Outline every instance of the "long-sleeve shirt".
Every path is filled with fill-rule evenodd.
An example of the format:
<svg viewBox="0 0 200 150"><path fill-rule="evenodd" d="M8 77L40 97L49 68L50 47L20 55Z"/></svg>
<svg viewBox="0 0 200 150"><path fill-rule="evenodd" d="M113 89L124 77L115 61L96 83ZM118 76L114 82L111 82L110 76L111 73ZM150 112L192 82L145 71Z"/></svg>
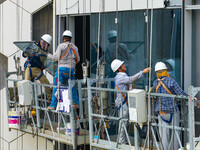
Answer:
<svg viewBox="0 0 200 150"><path fill-rule="evenodd" d="M119 90L130 90L132 89L132 85L131 84L137 81L142 77L143 73L141 70L140 72L136 74L133 76L128 76L126 73L118 72L115 78L115 83L117 87L118 85ZM117 97L115 101L116 106L119 106L124 100L124 99L121 92L118 92L117 95ZM123 94L126 96L126 93Z"/></svg>
<svg viewBox="0 0 200 150"><path fill-rule="evenodd" d="M160 97L160 101L158 97L155 105L155 112L162 111L168 113L172 113L174 109L173 98L167 97ZM187 95L181 88L175 80L175 79L170 77L166 77L163 81L163 82L168 89L169 89L172 94L177 95L182 95L187 96ZM163 86L160 86L158 91L157 93L169 94L164 88ZM155 90L156 88L159 83L158 79L156 79L153 84L154 88ZM175 101L175 106L177 109L177 104ZM164 77L160 77L161 79Z"/></svg>
<svg viewBox="0 0 200 150"><path fill-rule="evenodd" d="M27 61L25 62L24 67L27 67L25 66L29 64L26 63L29 63L30 67L36 67L42 69L44 69L46 67L44 63L46 59L47 55L46 57L46 52L42 51L44 50L39 50L39 52L37 53L33 53L32 55L30 54L25 51L22 53L22 55L24 58L28 57ZM37 44L39 48L41 48L40 43L39 41L38 44Z"/></svg>
<svg viewBox="0 0 200 150"><path fill-rule="evenodd" d="M56 52L54 55L48 54L48 59L50 59L54 61L59 61L59 67L74 68L75 68L76 64L80 61L80 57L78 52L78 48L72 43L66 42L64 43L62 43L58 45ZM67 51L69 43L70 45L71 43L71 48L64 57L60 60L60 56L61 58L66 51ZM71 49L74 49L76 53L76 54L75 56L74 51ZM76 61L76 56L77 54L77 62Z"/></svg>

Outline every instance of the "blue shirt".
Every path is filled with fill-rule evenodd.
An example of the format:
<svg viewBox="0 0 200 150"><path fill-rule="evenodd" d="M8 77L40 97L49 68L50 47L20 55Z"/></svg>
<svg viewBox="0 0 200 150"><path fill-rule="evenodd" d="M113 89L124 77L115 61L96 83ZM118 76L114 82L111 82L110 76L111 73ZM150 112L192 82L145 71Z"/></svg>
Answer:
<svg viewBox="0 0 200 150"><path fill-rule="evenodd" d="M172 113L174 111L173 98L167 97L161 97L159 98L158 96L155 106L155 112L162 111L168 113ZM187 95L181 88L175 80L176 79L174 79L170 77L166 77L163 81L163 82L168 89L170 90L173 95L183 95L187 96ZM169 94L164 88L161 84L157 92L158 93ZM156 89L156 88L159 83L158 79L156 79L153 83L154 89ZM177 109L177 104L175 101L175 106ZM164 77L160 77L161 80Z"/></svg>
<svg viewBox="0 0 200 150"><path fill-rule="evenodd" d="M28 57L29 61L28 62L26 61L24 65L25 68L26 66L26 64L29 63L30 67L35 67L39 68L44 69L44 65L41 60L41 57L47 57L45 55L39 54L35 54L32 56ZM40 41L38 44L38 47L42 47L40 45ZM22 56L25 57L26 57L23 51Z"/></svg>

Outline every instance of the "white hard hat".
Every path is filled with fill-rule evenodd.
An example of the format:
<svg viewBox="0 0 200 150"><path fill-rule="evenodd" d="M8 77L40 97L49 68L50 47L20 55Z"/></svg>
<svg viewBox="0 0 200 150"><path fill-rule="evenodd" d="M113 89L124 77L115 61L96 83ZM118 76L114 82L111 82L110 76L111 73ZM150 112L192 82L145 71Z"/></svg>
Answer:
<svg viewBox="0 0 200 150"><path fill-rule="evenodd" d="M117 36L117 32L114 30L112 30L108 32L107 35L107 39L112 38Z"/></svg>
<svg viewBox="0 0 200 150"><path fill-rule="evenodd" d="M116 72L120 66L125 62L123 61L121 61L117 59L113 60L111 64L111 69L114 71L112 72Z"/></svg>
<svg viewBox="0 0 200 150"><path fill-rule="evenodd" d="M63 37L66 36L71 37L72 39L72 35L71 31L67 30L66 29L63 33Z"/></svg>
<svg viewBox="0 0 200 150"><path fill-rule="evenodd" d="M52 38L49 34L45 34L40 38L45 41L49 44L51 45Z"/></svg>
<svg viewBox="0 0 200 150"><path fill-rule="evenodd" d="M166 65L162 62L157 62L155 66L155 71L157 71L167 69Z"/></svg>

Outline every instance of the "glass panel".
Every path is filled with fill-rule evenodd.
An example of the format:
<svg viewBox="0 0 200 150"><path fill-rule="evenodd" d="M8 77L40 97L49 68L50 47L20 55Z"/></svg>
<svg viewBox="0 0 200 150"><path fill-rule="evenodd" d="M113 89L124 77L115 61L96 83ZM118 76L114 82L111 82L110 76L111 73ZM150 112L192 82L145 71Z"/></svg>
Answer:
<svg viewBox="0 0 200 150"><path fill-rule="evenodd" d="M54 76L57 68L57 62L55 62L51 60L47 59L47 53L39 47L38 46L36 42L34 41L21 41L17 42L13 42L16 46L24 52L28 53L28 55L41 55L40 60L41 58L41 61L45 67L46 70L53 76Z"/></svg>
<svg viewBox="0 0 200 150"><path fill-rule="evenodd" d="M147 52L147 26L144 14L146 10L139 10L141 11L136 11L118 12L118 16L116 13L101 13L100 24L99 21L99 14L91 14L91 78L95 77L96 72L98 41L98 25L100 25L100 32L99 45L101 61L106 62L106 77L114 78L116 74L111 71L110 63L116 58L121 59L127 65L128 71L126 72L130 75L133 75L147 67L147 64L149 64L149 52ZM165 62L169 67L170 75L175 78L180 85L181 67L181 34L181 28L180 24L181 20L181 13L180 9L174 10L170 9L168 10L154 10L153 21L153 28L152 32L153 36L152 51L152 83L156 78L156 74L154 68L156 62L161 61ZM148 75L146 74L143 78L136 82L136 88L144 88L144 85L148 83ZM149 36L150 34L150 17L149 18ZM114 36L114 34L118 35L112 39L109 37ZM117 16L118 24L115 24L116 18ZM150 11L149 16L151 16Z"/></svg>
<svg viewBox="0 0 200 150"><path fill-rule="evenodd" d="M29 53L27 54L31 55L36 52L39 52L41 50L37 45L35 41L21 41L17 42L13 42L17 47L23 51Z"/></svg>

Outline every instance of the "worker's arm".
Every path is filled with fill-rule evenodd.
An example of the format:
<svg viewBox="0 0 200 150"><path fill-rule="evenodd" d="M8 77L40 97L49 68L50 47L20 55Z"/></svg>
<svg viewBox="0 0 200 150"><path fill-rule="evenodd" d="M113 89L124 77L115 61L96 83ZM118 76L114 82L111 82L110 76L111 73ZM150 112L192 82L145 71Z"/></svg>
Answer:
<svg viewBox="0 0 200 150"><path fill-rule="evenodd" d="M144 74L149 72L151 68L149 67L147 68L146 68L142 71L139 72L133 76L124 76L120 77L119 82L119 83L126 84L131 84L139 80L143 75Z"/></svg>
<svg viewBox="0 0 200 150"><path fill-rule="evenodd" d="M177 95L183 95L187 96L187 95L182 89L176 81L174 79L173 83L174 81L173 86L173 92Z"/></svg>
<svg viewBox="0 0 200 150"><path fill-rule="evenodd" d="M76 48L77 56L77 64L80 60L80 57L77 46Z"/></svg>
<svg viewBox="0 0 200 150"><path fill-rule="evenodd" d="M137 81L142 77L143 73L141 70L140 72L139 72L133 76L122 76L119 78L118 79L118 84L132 84L132 83Z"/></svg>
<svg viewBox="0 0 200 150"><path fill-rule="evenodd" d="M55 54L53 55L49 53L47 56L47 58L53 61L58 61L58 60L60 57L59 58L60 54L60 45L58 45L57 49Z"/></svg>

